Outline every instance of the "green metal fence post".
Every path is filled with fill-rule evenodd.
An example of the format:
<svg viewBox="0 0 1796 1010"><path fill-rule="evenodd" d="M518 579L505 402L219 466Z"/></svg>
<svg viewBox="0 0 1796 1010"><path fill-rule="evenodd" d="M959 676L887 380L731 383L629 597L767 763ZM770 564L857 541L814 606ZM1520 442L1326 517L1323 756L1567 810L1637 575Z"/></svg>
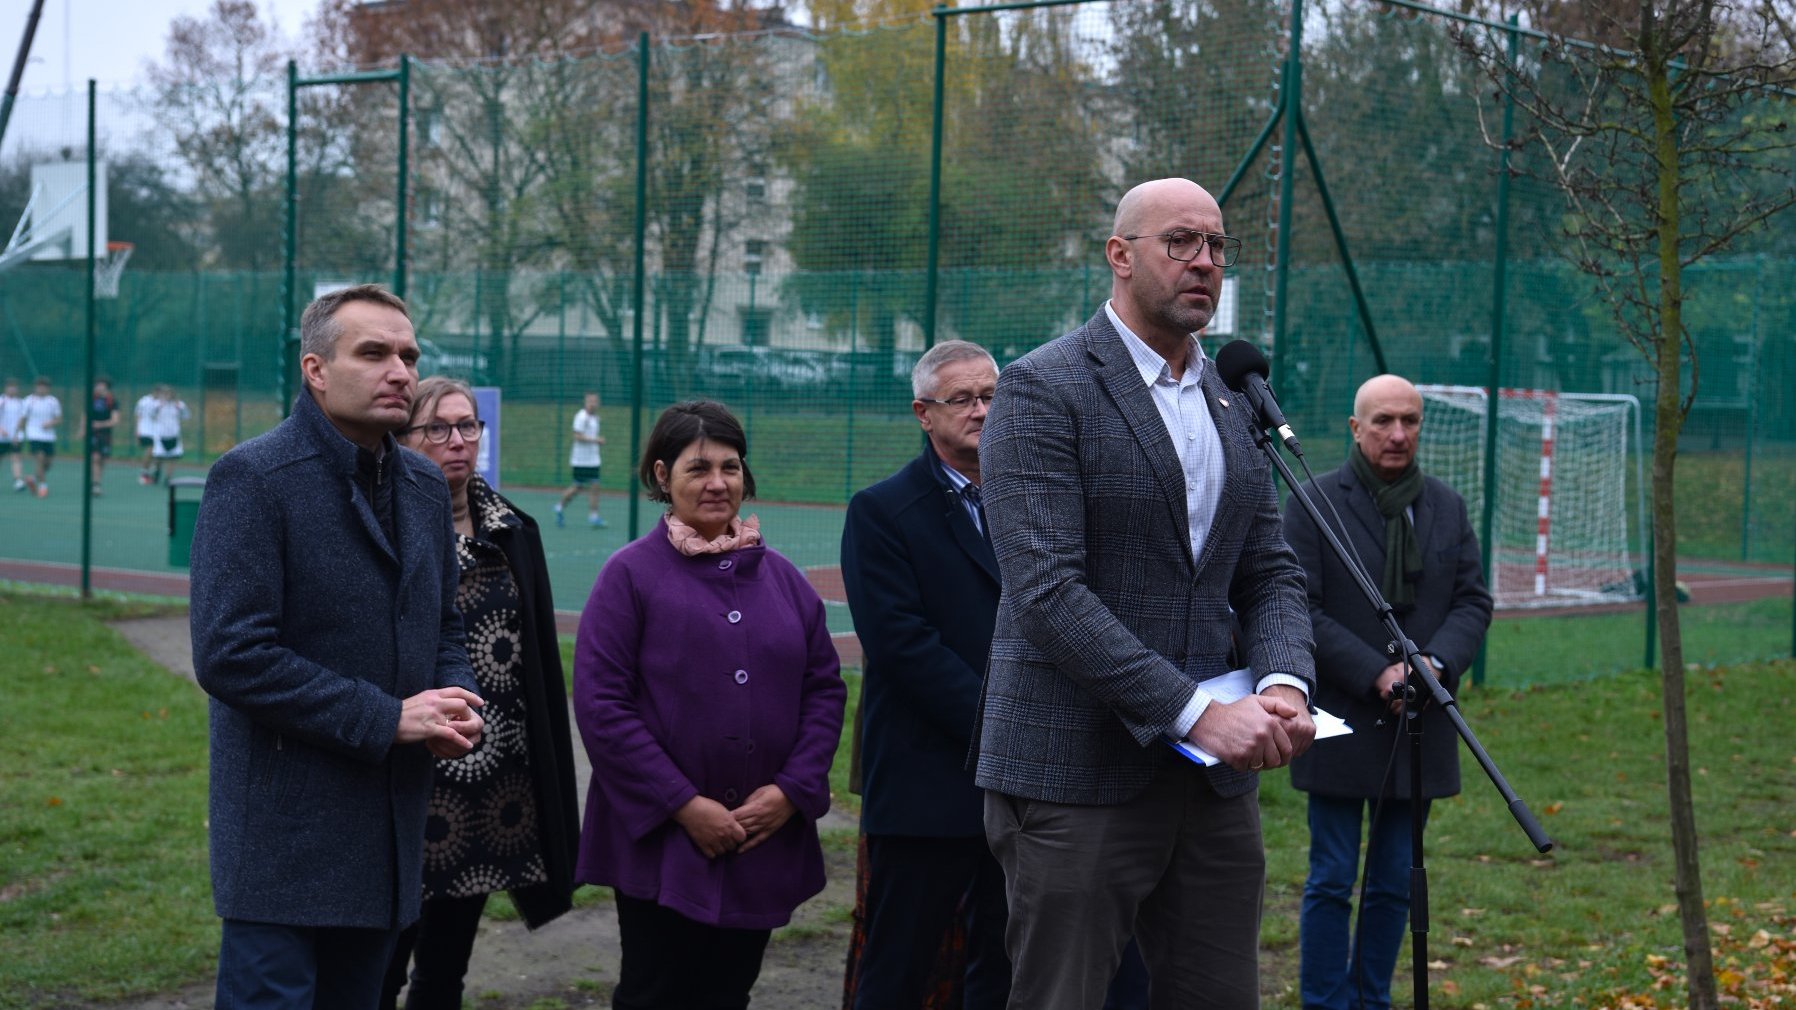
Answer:
<svg viewBox="0 0 1796 1010"><path fill-rule="evenodd" d="M934 66L931 156L929 192L925 307L923 325L925 349L935 346L938 285L941 170L942 165L945 105L945 55L948 12L939 6L933 11L936 27Z"/></svg>
<svg viewBox="0 0 1796 1010"><path fill-rule="evenodd" d="M644 364L643 331L645 307L645 262L649 73L650 67L649 34L645 31L638 36L639 63L634 232L634 257L632 347L632 367L631 460L638 459L641 453L644 400ZM640 505L641 495L633 486L628 495L628 536L633 540L639 536Z"/></svg>
<svg viewBox="0 0 1796 1010"><path fill-rule="evenodd" d="M845 437L844 488L843 502L848 502L853 492L854 435L859 367L858 358L858 293L859 271L850 271L849 276L849 332L850 336L846 432Z"/></svg>
<svg viewBox="0 0 1796 1010"><path fill-rule="evenodd" d="M1759 417L1760 327L1760 307L1763 292L1762 281L1764 256L1761 252L1754 260L1754 296L1747 371L1748 378L1747 417L1743 463L1742 515L1741 524L1741 562L1750 561L1753 490L1753 450Z"/></svg>
<svg viewBox="0 0 1796 1010"><path fill-rule="evenodd" d="M201 274L195 273L193 318L195 322L196 345L199 349L195 364L200 407L198 413L196 440L199 456L203 459L207 443L207 418L206 401L208 392L206 383L207 363L213 359L209 349L211 338L204 282Z"/></svg>
<svg viewBox="0 0 1796 1010"><path fill-rule="evenodd" d="M566 362L566 271L561 269L558 273L557 320L557 358L553 381L555 405L554 465L556 478L561 474L563 435L565 428L565 401L564 378L567 367ZM595 389L598 382L594 379Z"/></svg>
<svg viewBox="0 0 1796 1010"><path fill-rule="evenodd" d="M1287 299L1295 167L1298 147L1297 118L1301 111L1302 0L1292 0L1290 36L1280 91L1280 102L1285 110L1280 154L1281 170L1276 250L1277 260L1271 365L1271 381L1274 389L1284 389L1285 351L1287 322Z"/></svg>
<svg viewBox="0 0 1796 1010"><path fill-rule="evenodd" d="M280 414L285 417L297 392L298 376L295 349L298 339L295 331L297 323L297 273L296 269L298 196L297 189L297 108L298 74L296 61L289 59L287 67L287 142L283 281L282 296L282 329L278 347L277 374L280 378L277 390Z"/></svg>
<svg viewBox="0 0 1796 1010"><path fill-rule="evenodd" d="M95 382L96 312L95 284L96 276L96 229L97 195L96 134L97 82L91 77L88 81L86 174L85 339L85 384L82 390L85 424L82 440L82 496L80 593L83 599L91 598L93 467L95 452L93 445L93 389Z"/></svg>
<svg viewBox="0 0 1796 1010"><path fill-rule="evenodd" d="M1326 182L1325 174L1310 137L1306 119L1298 108L1292 117L1323 208L1330 228L1367 342L1372 352L1378 374L1389 370L1369 307L1345 233Z"/></svg>
<svg viewBox="0 0 1796 1010"><path fill-rule="evenodd" d="M395 256L393 293L403 299L407 292L408 243L407 219L408 215L409 103L411 61L409 55L402 53L399 58L398 74L397 151L395 234Z"/></svg>
<svg viewBox="0 0 1796 1010"><path fill-rule="evenodd" d="M1509 88L1505 88L1505 101L1502 128L1503 144L1499 158L1491 326L1487 375L1480 533L1481 562L1487 584L1494 585L1494 530L1496 493L1498 416L1500 407L1501 365L1506 327L1507 258L1509 233L1511 158L1510 144L1513 134L1515 103ZM1473 672L1473 685L1483 685L1486 673L1487 636L1481 644ZM1513 65L1518 53L1517 15L1509 17L1508 50L1509 63Z"/></svg>

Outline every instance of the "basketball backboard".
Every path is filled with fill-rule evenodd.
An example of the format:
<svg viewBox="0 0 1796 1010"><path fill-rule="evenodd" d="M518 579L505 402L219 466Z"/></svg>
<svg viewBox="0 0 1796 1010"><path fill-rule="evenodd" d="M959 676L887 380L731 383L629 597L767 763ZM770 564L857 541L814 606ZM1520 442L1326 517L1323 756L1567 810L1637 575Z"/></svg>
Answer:
<svg viewBox="0 0 1796 1010"><path fill-rule="evenodd" d="M82 260L87 257L87 165L85 160L41 163L32 166L30 204L22 234L32 242L46 242L31 254L32 261ZM95 250L104 256L108 241L107 165L104 161L96 162L95 225Z"/></svg>

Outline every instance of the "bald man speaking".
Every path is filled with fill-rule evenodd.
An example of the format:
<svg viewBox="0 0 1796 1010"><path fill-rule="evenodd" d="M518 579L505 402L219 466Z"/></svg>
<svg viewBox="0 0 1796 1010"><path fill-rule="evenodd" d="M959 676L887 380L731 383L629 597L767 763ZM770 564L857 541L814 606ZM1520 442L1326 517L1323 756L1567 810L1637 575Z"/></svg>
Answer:
<svg viewBox="0 0 1796 1010"><path fill-rule="evenodd" d="M1309 608L1316 641L1317 706L1344 717L1355 731L1292 763L1292 784L1309 794L1310 865L1300 912L1300 991L1304 1010L1389 1010L1391 980L1408 914L1411 812L1426 818L1429 799L1454 795L1460 789L1457 731L1438 707L1423 710L1423 809L1413 812L1409 800L1409 747L1393 739L1404 731L1392 693L1405 679L1405 669L1384 651L1390 636L1338 559L1327 550L1313 522L1294 501L1286 503L1284 533L1307 573ZM1382 374L1359 387L1349 424L1354 444L1344 465L1306 486L1310 495L1330 498L1346 525L1338 534L1351 541L1405 630L1451 693L1474 658L1491 619L1492 603L1483 578L1479 547L1462 498L1443 482L1422 473L1416 459L1423 417L1423 399L1410 381ZM1358 928L1350 936L1351 899L1359 873L1362 827L1368 820L1365 890Z"/></svg>
<svg viewBox="0 0 1796 1010"><path fill-rule="evenodd" d="M1014 968L1009 1008L1096 1009L1132 932L1148 962L1152 1008L1250 1008L1258 1005L1257 939L1265 871L1257 799L1258 771L1284 766L1310 744L1315 730L1306 706L1314 671L1301 568L1284 542L1268 463L1254 446L1251 410L1222 383L1195 338L1215 312L1224 272L1240 250L1211 194L1186 179L1142 183L1122 197L1104 253L1113 276L1111 298L1087 323L1010 364L999 378L979 444L984 505L1003 582L975 746L987 839L1004 870L1010 916L1006 940ZM1231 609L1238 617L1254 692L1230 702L1204 686L1231 669ZM1223 760L1201 768L1166 745L1185 737Z"/></svg>

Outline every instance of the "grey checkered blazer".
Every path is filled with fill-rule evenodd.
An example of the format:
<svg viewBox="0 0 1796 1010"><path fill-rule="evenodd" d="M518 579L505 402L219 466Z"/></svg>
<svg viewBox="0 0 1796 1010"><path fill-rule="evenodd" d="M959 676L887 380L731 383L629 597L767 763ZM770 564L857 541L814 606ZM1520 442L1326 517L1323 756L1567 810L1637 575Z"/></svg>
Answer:
<svg viewBox="0 0 1796 1010"><path fill-rule="evenodd" d="M1223 448L1227 477L1200 559L1191 558L1182 472L1169 433L1120 337L1102 310L1083 326L1004 368L980 440L983 496L1003 584L975 745L978 785L1010 795L1070 804L1121 803L1144 789L1164 761L1181 760L1160 741L1191 694L1193 683L1227 672L1231 604L1244 628L1246 655L1255 671L1288 673L1314 684L1312 641L1303 573L1285 542L1269 466L1252 441L1249 410L1206 363L1202 386ZM1252 790L1256 777L1221 766L1208 772L1219 793L1237 796Z"/></svg>

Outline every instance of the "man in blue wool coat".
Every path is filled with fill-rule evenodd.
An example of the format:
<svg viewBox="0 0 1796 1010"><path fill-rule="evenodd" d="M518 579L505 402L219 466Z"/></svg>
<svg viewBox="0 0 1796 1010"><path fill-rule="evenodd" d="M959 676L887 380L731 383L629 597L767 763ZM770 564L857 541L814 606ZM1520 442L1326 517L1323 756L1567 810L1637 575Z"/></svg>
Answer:
<svg viewBox="0 0 1796 1010"><path fill-rule="evenodd" d="M191 625L196 675L210 696L210 848L215 907L223 922L216 1005L220 1008L374 1008L393 940L419 913L426 810L432 783L432 755L460 756L477 744L483 724L454 599L458 575L448 490L435 463L397 445L394 435L408 420L419 350L403 301L376 286L357 286L317 298L301 317L301 366L305 387L284 423L222 455L209 474L192 544Z"/></svg>

